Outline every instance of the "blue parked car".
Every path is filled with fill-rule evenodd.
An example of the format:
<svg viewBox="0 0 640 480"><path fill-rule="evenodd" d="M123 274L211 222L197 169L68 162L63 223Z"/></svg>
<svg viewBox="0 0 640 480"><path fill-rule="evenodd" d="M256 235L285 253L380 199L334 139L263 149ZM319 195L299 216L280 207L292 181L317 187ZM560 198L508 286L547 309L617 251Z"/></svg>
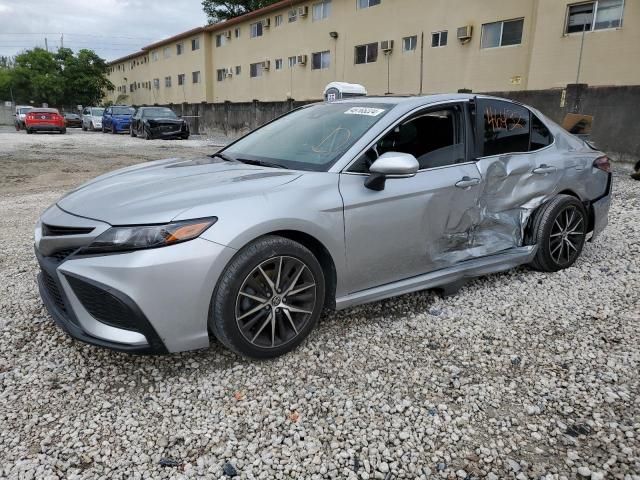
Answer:
<svg viewBox="0 0 640 480"><path fill-rule="evenodd" d="M105 133L109 131L114 134L125 131L128 132L130 128L131 118L135 111L134 107L123 105L115 105L104 109L102 123L102 132Z"/></svg>

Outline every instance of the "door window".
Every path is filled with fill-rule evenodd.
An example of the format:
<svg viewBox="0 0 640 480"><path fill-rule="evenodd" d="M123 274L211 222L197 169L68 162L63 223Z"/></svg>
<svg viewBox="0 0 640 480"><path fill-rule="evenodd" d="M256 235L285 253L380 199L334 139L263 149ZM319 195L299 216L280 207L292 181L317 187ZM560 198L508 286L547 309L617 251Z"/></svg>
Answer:
<svg viewBox="0 0 640 480"><path fill-rule="evenodd" d="M368 174L370 165L382 154L390 151L411 154L418 160L421 170L451 165L465 161L464 137L461 109L458 105L441 109L424 111L400 123L371 147L348 171Z"/></svg>
<svg viewBox="0 0 640 480"><path fill-rule="evenodd" d="M480 137L480 156L488 156L529 151L530 141L530 111L524 107L510 102L483 99L478 102L478 119L481 124L482 139Z"/></svg>
<svg viewBox="0 0 640 480"><path fill-rule="evenodd" d="M553 143L553 138L550 131L541 120L532 113L531 114L531 128L530 151L534 151L545 147Z"/></svg>

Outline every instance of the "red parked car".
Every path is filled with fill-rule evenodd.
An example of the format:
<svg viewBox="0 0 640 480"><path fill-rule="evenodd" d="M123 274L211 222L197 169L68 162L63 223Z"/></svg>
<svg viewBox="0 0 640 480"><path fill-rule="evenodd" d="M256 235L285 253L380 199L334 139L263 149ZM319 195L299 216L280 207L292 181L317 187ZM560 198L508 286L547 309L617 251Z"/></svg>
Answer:
<svg viewBox="0 0 640 480"><path fill-rule="evenodd" d="M25 127L28 134L38 131L57 131L62 134L66 133L65 119L56 108L34 108L28 112L25 118Z"/></svg>

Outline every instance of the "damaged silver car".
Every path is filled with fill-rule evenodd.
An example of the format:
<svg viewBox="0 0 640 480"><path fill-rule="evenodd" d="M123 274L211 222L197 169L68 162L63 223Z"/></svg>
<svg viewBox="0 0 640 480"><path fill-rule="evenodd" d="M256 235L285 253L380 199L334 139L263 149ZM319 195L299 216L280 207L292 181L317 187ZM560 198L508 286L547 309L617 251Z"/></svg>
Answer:
<svg viewBox="0 0 640 480"><path fill-rule="evenodd" d="M293 349L309 334L325 307L341 309L423 289L438 288L451 294L468 278L527 264L549 273L572 266L586 243L606 226L611 194L610 164L606 155L565 131L534 108L503 99L460 94L404 98L361 98L302 107L260 128L213 155L199 160L172 159L137 165L98 177L65 196L43 214L35 231L41 297L55 321L75 338L94 344L131 352L174 352L207 347L213 337L235 352L254 358L275 357Z"/></svg>

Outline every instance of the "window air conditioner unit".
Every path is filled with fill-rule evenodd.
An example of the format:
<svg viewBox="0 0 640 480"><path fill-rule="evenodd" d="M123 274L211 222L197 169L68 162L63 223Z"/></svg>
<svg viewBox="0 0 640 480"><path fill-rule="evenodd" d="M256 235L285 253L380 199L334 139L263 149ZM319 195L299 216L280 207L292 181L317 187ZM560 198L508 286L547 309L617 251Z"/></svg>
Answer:
<svg viewBox="0 0 640 480"><path fill-rule="evenodd" d="M308 16L309 12L309 7L307 6L302 6L304 7L299 7L298 11L298 15L301 17L305 17Z"/></svg>
<svg viewBox="0 0 640 480"><path fill-rule="evenodd" d="M229 30L225 32L224 35L227 39L230 39L232 36L232 32L233 31Z"/></svg>
<svg viewBox="0 0 640 480"><path fill-rule="evenodd" d="M226 77L232 77L233 75L233 70L232 68L228 68L226 71Z"/></svg>
<svg viewBox="0 0 640 480"><path fill-rule="evenodd" d="M457 30L457 38L462 41L467 41L471 39L473 30L473 26L471 25L465 25L467 26L459 27Z"/></svg>
<svg viewBox="0 0 640 480"><path fill-rule="evenodd" d="M265 70L269 70L270 68L270 60L266 60L262 62L262 68Z"/></svg>
<svg viewBox="0 0 640 480"><path fill-rule="evenodd" d="M386 41L381 41L381 49L385 52L390 52L393 50L394 46L394 40L384 40Z"/></svg>
<svg viewBox="0 0 640 480"><path fill-rule="evenodd" d="M270 18L267 18L262 21L263 27L264 28L269 28L270 26Z"/></svg>
<svg viewBox="0 0 640 480"><path fill-rule="evenodd" d="M306 54L304 55L299 55L298 54L296 63L300 65L306 65L308 57Z"/></svg>

